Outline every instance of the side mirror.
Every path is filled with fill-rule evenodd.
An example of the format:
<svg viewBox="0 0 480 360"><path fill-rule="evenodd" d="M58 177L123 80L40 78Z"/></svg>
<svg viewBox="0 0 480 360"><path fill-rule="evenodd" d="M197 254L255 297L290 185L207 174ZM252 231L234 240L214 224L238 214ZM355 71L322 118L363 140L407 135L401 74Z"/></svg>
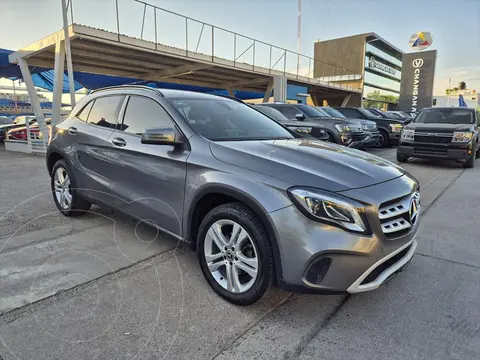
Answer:
<svg viewBox="0 0 480 360"><path fill-rule="evenodd" d="M296 120L301 121L305 120L305 115L304 115L300 113L295 115Z"/></svg>
<svg viewBox="0 0 480 360"><path fill-rule="evenodd" d="M174 145L178 144L182 142L177 133L176 128L146 128L143 132L141 138L141 143L144 144L170 145Z"/></svg>

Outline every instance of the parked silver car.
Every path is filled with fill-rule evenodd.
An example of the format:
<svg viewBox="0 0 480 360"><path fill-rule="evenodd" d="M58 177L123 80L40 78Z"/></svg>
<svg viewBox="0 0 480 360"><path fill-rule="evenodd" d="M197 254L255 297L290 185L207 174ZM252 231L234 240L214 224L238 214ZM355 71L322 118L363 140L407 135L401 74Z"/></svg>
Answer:
<svg viewBox="0 0 480 360"><path fill-rule="evenodd" d="M419 224L420 208L419 184L401 168L381 158L338 145L302 138L243 102L217 96L172 90L160 90L136 86L125 86L98 90L83 98L65 120L51 129L47 160L54 202L65 216L75 216L87 211L92 203L113 207L138 219L146 219L164 232L191 244L197 249L200 266L209 285L220 295L235 304L246 305L259 300L271 284L296 292L335 293L345 292L354 293L376 289L404 268L413 256L417 245L415 239Z"/></svg>

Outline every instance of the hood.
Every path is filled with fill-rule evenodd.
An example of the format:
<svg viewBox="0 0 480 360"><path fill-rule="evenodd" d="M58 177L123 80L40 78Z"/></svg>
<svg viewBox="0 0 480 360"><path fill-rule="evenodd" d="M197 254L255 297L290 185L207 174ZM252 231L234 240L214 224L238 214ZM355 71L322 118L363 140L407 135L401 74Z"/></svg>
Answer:
<svg viewBox="0 0 480 360"><path fill-rule="evenodd" d="M284 121L280 123L283 125L288 127L292 126L299 127L305 126L303 127L316 127L325 128L325 127L321 122L317 121L310 121L306 120L304 121Z"/></svg>
<svg viewBox="0 0 480 360"><path fill-rule="evenodd" d="M350 119L353 120L360 123L360 124L365 125L376 125L376 122L370 120L358 119Z"/></svg>
<svg viewBox="0 0 480 360"><path fill-rule="evenodd" d="M223 162L280 179L293 185L313 187L330 191L344 191L350 189L365 187L390 180L401 176L405 173L403 169L388 161L376 156L364 152L338 145L309 139L291 139L287 140L245 141L212 142L210 146L213 156Z"/></svg>
<svg viewBox="0 0 480 360"><path fill-rule="evenodd" d="M411 123L405 127L408 129L415 130L425 132L443 132L466 131L470 131L472 124L454 124L434 123L430 123L426 124L422 123Z"/></svg>

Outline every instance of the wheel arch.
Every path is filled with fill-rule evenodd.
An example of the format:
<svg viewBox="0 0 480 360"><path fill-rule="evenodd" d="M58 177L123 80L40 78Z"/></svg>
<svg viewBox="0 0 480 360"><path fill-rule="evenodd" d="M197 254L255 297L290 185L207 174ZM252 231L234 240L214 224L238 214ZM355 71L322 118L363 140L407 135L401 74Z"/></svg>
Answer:
<svg viewBox="0 0 480 360"><path fill-rule="evenodd" d="M50 175L56 162L65 159L63 155L56 151L50 151L47 155L46 163L48 172Z"/></svg>
<svg viewBox="0 0 480 360"><path fill-rule="evenodd" d="M205 215L212 209L220 205L231 202L238 202L243 204L249 208L258 218L265 227L273 252L274 263L273 265L275 277L274 278L275 284L277 277L282 279L282 270L280 253L277 239L277 235L265 209L260 204L247 194L243 193L237 189L233 189L227 186L216 184L211 184L203 187L195 196L190 205L187 217L186 239L191 241L196 247L196 241L197 231L200 224Z"/></svg>

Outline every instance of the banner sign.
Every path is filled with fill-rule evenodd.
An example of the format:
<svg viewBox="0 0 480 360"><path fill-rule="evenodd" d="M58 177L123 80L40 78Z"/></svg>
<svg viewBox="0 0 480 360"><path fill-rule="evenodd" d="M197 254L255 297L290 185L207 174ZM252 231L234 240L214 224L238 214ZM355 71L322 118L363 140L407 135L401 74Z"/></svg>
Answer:
<svg viewBox="0 0 480 360"><path fill-rule="evenodd" d="M432 106L433 96L433 87L435 70L436 54L436 50L404 54L402 60L402 69L401 84L399 102L399 110L409 112L417 112L423 108Z"/></svg>

